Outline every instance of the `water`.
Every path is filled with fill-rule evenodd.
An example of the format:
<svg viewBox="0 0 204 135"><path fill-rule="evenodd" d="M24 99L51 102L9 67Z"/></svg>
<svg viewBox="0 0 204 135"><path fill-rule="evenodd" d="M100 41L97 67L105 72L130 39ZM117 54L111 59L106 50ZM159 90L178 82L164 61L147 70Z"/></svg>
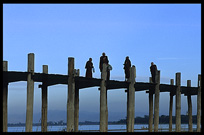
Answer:
<svg viewBox="0 0 204 135"><path fill-rule="evenodd" d="M82 132L99 132L100 125L79 125L78 129ZM108 125L108 132L126 132L126 125ZM135 124L134 127L134 132L148 132L148 129L145 128L148 128L148 124ZM66 131L66 125L62 125L64 126L48 126L48 131ZM8 132L25 132L25 127L23 126L19 127L8 127ZM159 124L158 130L160 131L158 132L168 132L169 124ZM188 124L181 124L181 131L188 131ZM41 126L33 126L33 132L41 132ZM196 130L197 125L195 124L193 124L193 130ZM172 125L173 131L175 131L175 124Z"/></svg>

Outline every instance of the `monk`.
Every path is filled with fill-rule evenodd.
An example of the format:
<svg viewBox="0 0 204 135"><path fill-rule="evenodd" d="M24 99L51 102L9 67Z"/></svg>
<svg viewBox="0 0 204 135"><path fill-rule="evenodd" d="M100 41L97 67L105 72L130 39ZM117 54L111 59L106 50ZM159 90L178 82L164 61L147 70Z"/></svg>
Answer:
<svg viewBox="0 0 204 135"><path fill-rule="evenodd" d="M93 67L92 58L89 58L89 61L86 62L86 67L85 65L86 71L86 77L88 78L92 78L92 68L95 68Z"/></svg>
<svg viewBox="0 0 204 135"><path fill-rule="evenodd" d="M112 66L110 69L109 65L110 67L109 62L107 59L107 57L104 57L103 60L103 64L104 62L107 66L107 80L106 78L107 81L110 80L110 70L112 70Z"/></svg>
<svg viewBox="0 0 204 135"><path fill-rule="evenodd" d="M127 56L125 61L123 65L124 65L125 75L125 80L126 82L128 80L130 76L130 73L131 61L130 61L128 56ZM127 80L126 80L126 79L127 79Z"/></svg>
<svg viewBox="0 0 204 135"><path fill-rule="evenodd" d="M152 82L155 83L155 78L157 70L157 66L152 62L151 63L150 70L152 77Z"/></svg>
<svg viewBox="0 0 204 135"><path fill-rule="evenodd" d="M101 58L100 56L99 68L101 73L103 68L103 63L104 63L108 64L109 62L108 58L103 51Z"/></svg>

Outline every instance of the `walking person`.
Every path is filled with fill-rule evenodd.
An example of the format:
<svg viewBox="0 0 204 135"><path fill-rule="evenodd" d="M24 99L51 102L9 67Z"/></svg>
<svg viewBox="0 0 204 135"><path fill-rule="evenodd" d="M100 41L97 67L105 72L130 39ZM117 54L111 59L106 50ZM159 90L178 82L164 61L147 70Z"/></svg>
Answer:
<svg viewBox="0 0 204 135"><path fill-rule="evenodd" d="M152 77L152 82L155 83L155 78L157 70L157 66L152 62L151 63L150 70Z"/></svg>
<svg viewBox="0 0 204 135"><path fill-rule="evenodd" d="M130 76L130 72L131 62L129 59L129 56L127 56L125 61L123 65L124 65L124 68L123 68L125 71L125 81L129 81L128 80Z"/></svg>
<svg viewBox="0 0 204 135"><path fill-rule="evenodd" d="M92 58L89 58L89 61L86 62L86 67L85 65L86 71L86 77L88 78L92 78L92 69L95 69L94 68L92 61ZM94 71L95 70L93 70L93 71Z"/></svg>

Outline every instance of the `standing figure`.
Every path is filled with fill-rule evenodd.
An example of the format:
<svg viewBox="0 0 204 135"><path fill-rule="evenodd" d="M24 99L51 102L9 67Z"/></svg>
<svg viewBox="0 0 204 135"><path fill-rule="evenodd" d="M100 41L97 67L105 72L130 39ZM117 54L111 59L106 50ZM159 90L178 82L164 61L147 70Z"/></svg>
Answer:
<svg viewBox="0 0 204 135"><path fill-rule="evenodd" d="M101 58L100 56L99 68L101 73L103 69L103 64L104 62L107 66L107 71L106 69L107 73L107 80L110 80L110 70L112 70L112 67L109 63L108 57L106 56L104 52L103 51Z"/></svg>
<svg viewBox="0 0 204 135"><path fill-rule="evenodd" d="M128 56L127 56L125 61L123 65L124 65L125 75L125 80L126 82L128 80L130 76L130 73L131 61L130 61ZM126 79L127 79L127 80L126 80Z"/></svg>
<svg viewBox="0 0 204 135"><path fill-rule="evenodd" d="M101 58L100 56L99 68L101 73L103 68L103 63L104 63L108 64L109 62L108 58L103 51Z"/></svg>
<svg viewBox="0 0 204 135"><path fill-rule="evenodd" d="M92 58L89 58L89 61L86 62L86 67L85 65L86 71L86 77L88 78L92 78L92 68L95 68L93 67Z"/></svg>
<svg viewBox="0 0 204 135"><path fill-rule="evenodd" d="M107 57L104 57L103 60L106 65L107 63L107 81L110 80L110 70L112 70L112 66L110 65L108 59L107 61Z"/></svg>
<svg viewBox="0 0 204 135"><path fill-rule="evenodd" d="M152 62L151 63L150 70L152 77L152 82L155 83L155 78L157 70L157 66Z"/></svg>

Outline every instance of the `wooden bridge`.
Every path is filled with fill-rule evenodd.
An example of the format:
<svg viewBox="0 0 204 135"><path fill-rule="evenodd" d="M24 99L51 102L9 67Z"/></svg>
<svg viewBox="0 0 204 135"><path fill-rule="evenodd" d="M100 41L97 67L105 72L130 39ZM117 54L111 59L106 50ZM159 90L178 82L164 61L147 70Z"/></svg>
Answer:
<svg viewBox="0 0 204 135"><path fill-rule="evenodd" d="M108 132L108 118L107 95L107 90L119 89L123 88L127 94L127 132L134 132L135 104L135 92L142 91L146 91L149 95L149 132L158 132L159 118L159 100L160 92L170 92L169 119L169 131L172 132L172 116L173 96L176 95L176 132L181 132L181 94L187 96L188 105L189 125L189 132L193 132L192 125L192 107L191 96L197 95L197 132L200 132L201 114L201 75L198 75L198 87L191 87L191 80L187 80L187 86L181 86L181 73L177 73L175 78L176 82L174 86L174 79L170 79L170 84L160 84L160 71L157 72L155 79L157 83L152 83L151 78L149 83L139 82L135 82L136 74L136 70L134 64L130 69L130 77L127 82L123 81L118 81L112 80L106 81L107 72L105 70L107 66L104 63L103 70L101 74L101 79L93 78L88 78L79 76L79 69L74 69L74 58L70 57L68 59L68 75L52 74L48 74L48 66L43 64L43 73L38 73L34 72L34 53L30 53L28 56L28 68L27 72L8 71L8 62L3 60L3 132L7 132L7 108L8 86L9 83L20 81L27 81L27 96L26 119L26 132L32 132L33 112L34 83L35 82L43 82L39 86L42 90L42 110L41 126L42 132L47 132L47 90L48 86L59 84L63 84L68 85L67 115L67 132L78 132L79 114L79 90L85 88L98 86L100 91L100 132ZM154 118L153 120L153 95L155 96L154 107ZM152 129L153 121L154 120L154 126L154 130Z"/></svg>

